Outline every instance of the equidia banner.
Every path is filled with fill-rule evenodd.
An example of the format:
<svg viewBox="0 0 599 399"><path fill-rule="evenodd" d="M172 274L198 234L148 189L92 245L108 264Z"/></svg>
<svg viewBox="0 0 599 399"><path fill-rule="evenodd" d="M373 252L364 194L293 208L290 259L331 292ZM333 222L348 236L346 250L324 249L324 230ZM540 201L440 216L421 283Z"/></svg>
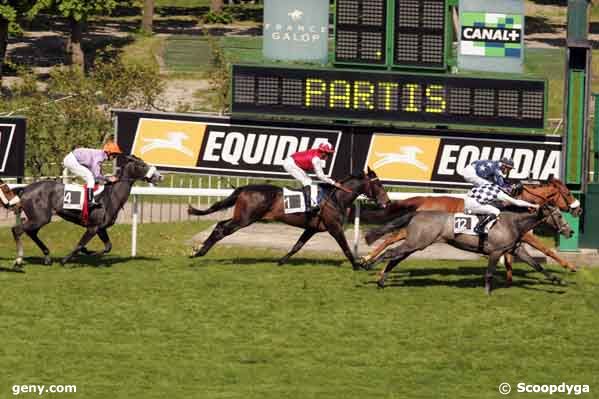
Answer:
<svg viewBox="0 0 599 399"><path fill-rule="evenodd" d="M478 159L499 159L504 156L513 158L515 165L509 178L547 180L550 175L560 176L561 137L523 134L479 133L441 129L400 129L338 124L305 124L286 122L263 122L193 114L149 113L117 110L117 142L125 152L134 154L166 171L231 176L245 176L269 178L290 178L282 167L283 160L293 152L315 147L326 140L336 148L335 156L325 169L326 173L337 180L370 166L385 184L445 188L468 188L461 175L467 165Z"/></svg>

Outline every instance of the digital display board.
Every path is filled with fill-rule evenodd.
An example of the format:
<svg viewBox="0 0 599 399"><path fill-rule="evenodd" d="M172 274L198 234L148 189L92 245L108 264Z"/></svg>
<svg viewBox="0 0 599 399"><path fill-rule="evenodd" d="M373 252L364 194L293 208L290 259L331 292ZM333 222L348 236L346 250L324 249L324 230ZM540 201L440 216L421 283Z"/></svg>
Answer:
<svg viewBox="0 0 599 399"><path fill-rule="evenodd" d="M335 60L339 63L353 63L383 65L387 64L386 53L387 0L337 0L336 8L335 41Z"/></svg>
<svg viewBox="0 0 599 399"><path fill-rule="evenodd" d="M445 55L445 35L447 15L446 0L395 0L394 49L393 63L397 66L412 67L445 68L446 64Z"/></svg>
<svg viewBox="0 0 599 399"><path fill-rule="evenodd" d="M370 72L350 70L280 68L269 66L234 65L232 73L232 113L270 115L288 115L318 118L383 120L399 122L419 122L441 124L484 125L517 128L544 128L546 83L542 80L518 80L482 78L443 74L413 74L393 72Z"/></svg>

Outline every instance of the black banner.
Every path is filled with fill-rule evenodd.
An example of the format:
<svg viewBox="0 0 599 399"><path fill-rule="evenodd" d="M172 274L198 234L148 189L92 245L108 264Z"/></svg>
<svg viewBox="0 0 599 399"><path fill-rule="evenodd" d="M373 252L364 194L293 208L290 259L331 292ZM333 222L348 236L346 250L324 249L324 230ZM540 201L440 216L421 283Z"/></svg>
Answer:
<svg viewBox="0 0 599 399"><path fill-rule="evenodd" d="M0 118L0 176L5 177L20 177L24 176L25 168L25 146L26 120L23 118Z"/></svg>
<svg viewBox="0 0 599 399"><path fill-rule="evenodd" d="M251 121L201 115L150 113L127 111L115 111L117 118L117 141L123 150L136 155L166 171L206 174L271 178L290 178L281 166L283 160L293 152L313 147L326 140L335 146L336 152L334 159L325 171L336 179L342 179L352 172L363 170L368 166L375 170L385 184L446 188L468 187L461 175L465 166L478 159L498 159L509 156L516 164L509 177L516 180L527 179L547 180L551 174L559 176L561 168L561 137L536 135L492 133L478 133L439 129L384 129L375 127L337 124L306 124L283 122Z"/></svg>
<svg viewBox="0 0 599 399"><path fill-rule="evenodd" d="M415 122L454 125L485 125L510 128L543 128L545 119L545 80L521 80L482 78L461 75L358 71L354 70L312 69L297 69L266 66L234 65L232 80L232 113L238 117L243 114L253 115L257 118L280 115L339 120L367 119L376 121Z"/></svg>

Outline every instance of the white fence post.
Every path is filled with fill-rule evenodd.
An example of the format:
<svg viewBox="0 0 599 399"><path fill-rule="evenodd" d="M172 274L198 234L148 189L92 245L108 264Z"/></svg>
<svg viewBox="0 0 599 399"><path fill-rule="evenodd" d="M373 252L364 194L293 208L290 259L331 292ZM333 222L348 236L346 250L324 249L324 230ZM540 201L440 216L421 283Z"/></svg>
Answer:
<svg viewBox="0 0 599 399"><path fill-rule="evenodd" d="M354 230L354 255L357 259L359 255L359 251L360 229L360 201L356 201L354 207L355 207Z"/></svg>
<svg viewBox="0 0 599 399"><path fill-rule="evenodd" d="M131 256L134 257L136 256L137 248L137 235L138 213L138 196L133 194L132 213L132 217L131 250Z"/></svg>

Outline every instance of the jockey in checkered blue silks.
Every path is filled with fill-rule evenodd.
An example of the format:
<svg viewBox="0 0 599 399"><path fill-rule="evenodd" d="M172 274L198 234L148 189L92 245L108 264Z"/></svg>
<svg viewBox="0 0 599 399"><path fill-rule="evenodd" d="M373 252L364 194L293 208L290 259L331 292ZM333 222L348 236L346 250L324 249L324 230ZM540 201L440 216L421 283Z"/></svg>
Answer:
<svg viewBox="0 0 599 399"><path fill-rule="evenodd" d="M499 215L500 211L494 204L499 202L503 202L520 207L538 208L538 205L525 201L512 198L506 191L511 191L511 185L504 180L506 176L513 167L513 160L504 157L501 161L480 160L474 162L465 168L463 176L465 180L473 184L474 186L467 195L464 205L465 210L477 214L483 214L487 217L481 218L474 231L479 234L484 233L484 227Z"/></svg>

